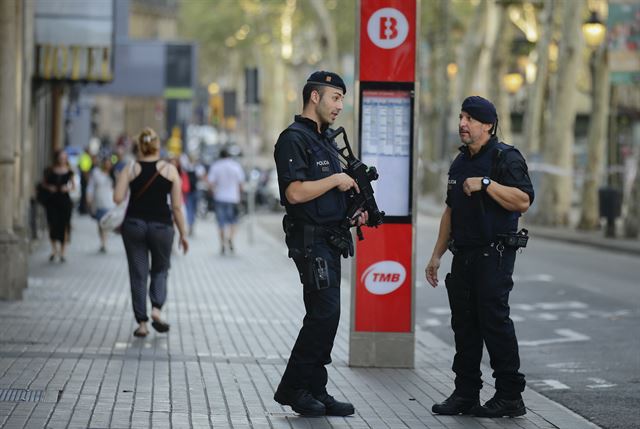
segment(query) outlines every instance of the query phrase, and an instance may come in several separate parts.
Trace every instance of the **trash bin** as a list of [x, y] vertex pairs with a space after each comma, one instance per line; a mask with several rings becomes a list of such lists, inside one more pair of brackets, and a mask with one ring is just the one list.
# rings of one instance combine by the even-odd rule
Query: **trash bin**
[[622, 193], [616, 189], [608, 187], [599, 189], [599, 209], [600, 217], [609, 219], [610, 218], [614, 219], [620, 216], [621, 214]]
[[609, 187], [606, 187], [599, 189], [599, 213], [601, 218], [605, 218], [607, 222], [605, 232], [605, 236], [610, 237], [615, 237], [615, 219], [621, 216], [622, 195], [621, 191], [617, 189]]

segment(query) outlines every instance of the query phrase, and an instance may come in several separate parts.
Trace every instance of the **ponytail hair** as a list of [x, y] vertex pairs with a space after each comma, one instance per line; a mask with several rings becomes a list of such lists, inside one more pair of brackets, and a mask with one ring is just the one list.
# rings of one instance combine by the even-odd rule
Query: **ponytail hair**
[[160, 149], [159, 145], [159, 141], [158, 137], [156, 133], [153, 129], [149, 127], [145, 127], [141, 132], [137, 140], [139, 152], [141, 156], [147, 156], [152, 155], [158, 153]]

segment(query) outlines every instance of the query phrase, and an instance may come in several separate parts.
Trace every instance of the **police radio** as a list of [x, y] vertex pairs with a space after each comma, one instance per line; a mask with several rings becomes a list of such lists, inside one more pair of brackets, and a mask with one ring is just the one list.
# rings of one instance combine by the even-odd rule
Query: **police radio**
[[[354, 155], [349, 143], [347, 135], [343, 127], [339, 128], [327, 136], [331, 141], [342, 133], [345, 146], [341, 148], [336, 148], [345, 165], [343, 171], [355, 180], [361, 192], [357, 193], [352, 188], [348, 193], [347, 197], [348, 201], [347, 217], [345, 220], [345, 226], [350, 227], [353, 220], [363, 211], [368, 211], [368, 219], [366, 225], [370, 227], [376, 227], [382, 224], [385, 213], [379, 210], [374, 196], [374, 192], [371, 183], [379, 178], [376, 168], [373, 166], [367, 166]], [[359, 225], [356, 232], [359, 239], [363, 241], [364, 237]]]

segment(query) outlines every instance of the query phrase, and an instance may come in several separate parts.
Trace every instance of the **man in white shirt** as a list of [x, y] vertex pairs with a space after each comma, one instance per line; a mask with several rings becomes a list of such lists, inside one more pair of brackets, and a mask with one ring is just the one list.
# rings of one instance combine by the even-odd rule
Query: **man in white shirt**
[[233, 238], [235, 234], [238, 216], [238, 206], [241, 200], [242, 185], [245, 180], [245, 174], [240, 164], [230, 157], [227, 149], [222, 149], [220, 153], [220, 159], [213, 164], [210, 169], [208, 175], [208, 182], [212, 188], [215, 207], [216, 218], [219, 226], [219, 230], [221, 253], [224, 254], [228, 248], [229, 252], [234, 252], [233, 242]]

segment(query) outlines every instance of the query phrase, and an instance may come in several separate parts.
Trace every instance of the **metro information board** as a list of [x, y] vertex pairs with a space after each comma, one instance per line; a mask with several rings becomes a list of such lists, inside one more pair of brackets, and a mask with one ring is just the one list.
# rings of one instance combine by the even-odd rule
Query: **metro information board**
[[376, 166], [380, 176], [378, 180], [372, 183], [379, 208], [385, 212], [387, 216], [409, 216], [411, 211], [411, 133], [412, 127], [411, 92], [400, 90], [363, 90], [362, 94], [361, 139], [361, 156], [364, 164]]

